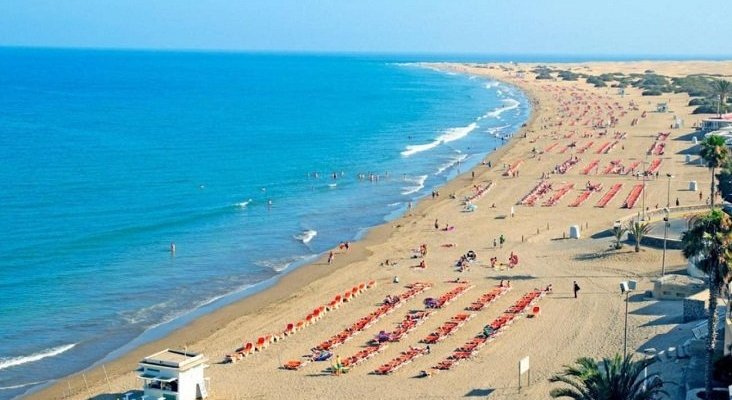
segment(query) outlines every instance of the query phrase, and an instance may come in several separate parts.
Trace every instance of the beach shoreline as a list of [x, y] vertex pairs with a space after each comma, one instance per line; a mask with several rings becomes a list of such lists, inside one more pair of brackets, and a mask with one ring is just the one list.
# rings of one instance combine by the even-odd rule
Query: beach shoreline
[[[325, 254], [307, 265], [301, 266], [283, 275], [270, 287], [202, 316], [162, 338], [140, 346], [101, 367], [96, 366], [53, 383], [28, 394], [27, 399], [65, 399], [71, 387], [74, 396], [85, 396], [88, 384], [90, 393], [109, 392], [106, 388], [109, 380], [116, 382], [114, 387], [132, 382], [129, 378], [132, 371], [143, 357], [165, 348], [188, 348], [195, 351], [201, 341], [213, 342], [235, 330], [231, 324], [251, 324], [253, 337], [279, 326], [275, 321], [270, 321], [270, 328], [261, 325], [267, 315], [279, 320], [289, 316], [279, 316], [279, 311], [296, 307], [295, 314], [304, 312], [303, 302], [311, 304], [314, 299], [329, 297], [332, 286], [344, 286], [358, 275], [361, 281], [371, 279], [375, 274], [379, 286], [389, 286], [392, 271], [385, 272], [377, 266], [383, 259], [382, 255], [404, 250], [404, 243], [415, 245], [413, 237], [426, 234], [419, 227], [430, 226], [435, 216], [447, 216], [463, 222], [465, 217], [453, 212], [455, 201], [446, 194], [456, 193], [458, 198], [471, 191], [474, 185], [496, 180], [495, 174], [518, 153], [527, 154], [543, 123], [554, 115], [555, 110], [548, 108], [549, 95], [538, 88], [535, 82], [511, 79], [509, 75], [486, 69], [477, 69], [469, 65], [450, 63], [428, 63], [434, 66], [456, 72], [486, 76], [519, 88], [529, 100], [531, 109], [529, 118], [520, 130], [513, 132], [509, 140], [483, 159], [492, 161], [492, 169], [481, 164], [455, 177], [440, 188], [440, 199], [423, 198], [405, 215], [371, 228], [362, 239], [354, 243], [351, 250], [338, 253], [332, 265], [328, 265]], [[524, 246], [544, 246], [554, 251], [554, 244], [546, 245], [539, 241], [556, 236], [556, 228], [548, 224], [545, 232], [542, 222], [534, 235], [528, 235], [519, 242], [512, 238], [517, 248]], [[633, 70], [642, 70], [665, 62], [624, 62], [620, 63], [585, 63], [594, 68]], [[515, 194], [524, 192], [529, 188], [523, 187], [509, 190], [498, 198], [500, 213], [506, 214], [508, 205], [513, 209]], [[597, 230], [608, 222], [586, 217], [585, 228]], [[698, 69], [694, 62], [666, 62], [670, 65], [682, 65], [681, 71]], [[520, 223], [527, 232], [530, 219], [518, 219], [513, 231], [517, 231]], [[605, 219], [613, 220], [627, 211], [613, 210]], [[566, 225], [568, 217], [558, 217], [552, 224]], [[692, 169], [689, 176], [701, 181], [703, 176]], [[370, 264], [358, 271], [351, 271], [349, 266]], [[208, 354], [213, 362], [219, 362], [220, 353]], [[235, 392], [229, 389], [225, 394], [219, 394], [215, 398], [225, 398]], [[595, 210], [586, 210], [585, 215], [596, 215]], [[533, 209], [541, 217], [546, 210]], [[479, 228], [469, 228], [471, 233], [481, 232]], [[729, 63], [719, 63], [725, 68], [729, 69]], [[654, 188], [655, 192], [663, 193], [663, 189]], [[691, 197], [686, 196], [683, 202], [688, 202]], [[501, 202], [505, 197], [513, 200]], [[705, 183], [700, 183], [701, 188], [706, 188]], [[532, 282], [523, 283], [527, 288]], [[678, 255], [673, 261], [678, 262]]]
[[[427, 213], [429, 209], [428, 203], [434, 202], [425, 195], [413, 205], [412, 209], [402, 212], [400, 216], [375, 226], [368, 228], [365, 235], [357, 241], [352, 243], [353, 250], [349, 251], [346, 257], [338, 256], [330, 266], [327, 262], [327, 251], [317, 256], [313, 260], [296, 267], [282, 275], [273, 277], [244, 290], [252, 293], [221, 307], [194, 318], [190, 321], [174, 328], [168, 333], [159, 338], [146, 341], [110, 359], [110, 352], [92, 365], [78, 372], [37, 387], [22, 396], [29, 399], [64, 398], [64, 394], [68, 395], [68, 387], [83, 388], [90, 382], [102, 382], [117, 375], [129, 372], [128, 366], [134, 365], [145, 356], [163, 348], [184, 348], [211, 335], [222, 328], [230, 321], [238, 317], [255, 313], [269, 305], [285, 303], [290, 294], [322, 279], [326, 279], [345, 267], [355, 262], [366, 261], [371, 253], [368, 249], [388, 242], [397, 231], [394, 227], [401, 222], [413, 222], [417, 215]], [[485, 156], [481, 163], [470, 169], [461, 172], [440, 187], [440, 192], [451, 193], [468, 190], [473, 183], [471, 173], [487, 167], [482, 162], [500, 159], [519, 137], [519, 133], [523, 132], [531, 127], [536, 116], [534, 109], [537, 103], [534, 96], [508, 81], [498, 80], [522, 91], [529, 101], [530, 114], [519, 130], [508, 135], [508, 139]], [[457, 72], [440, 64], [435, 68], [442, 72]], [[414, 63], [421, 67], [438, 65], [436, 63]], [[124, 347], [136, 342], [141, 337], [147, 334], [146, 331]], [[446, 195], [440, 201], [449, 202]], [[468, 75], [472, 74], [462, 72], [458, 73]], [[260, 290], [257, 286], [263, 286]]]

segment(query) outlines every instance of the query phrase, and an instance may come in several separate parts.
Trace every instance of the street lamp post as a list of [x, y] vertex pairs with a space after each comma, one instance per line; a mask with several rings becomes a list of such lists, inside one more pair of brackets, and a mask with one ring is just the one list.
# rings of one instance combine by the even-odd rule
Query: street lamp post
[[667, 192], [667, 202], [666, 206], [667, 208], [670, 207], [670, 190], [671, 180], [673, 177], [673, 175], [669, 173], [666, 174], [666, 175], [668, 179]]
[[627, 357], [627, 345], [628, 323], [628, 309], [629, 295], [630, 291], [626, 291], [625, 294], [626, 294], [625, 303], [625, 311], [624, 332], [624, 351], [623, 355]]
[[645, 167], [646, 163], [645, 158], [642, 163], [642, 177], [643, 181], [642, 196], [642, 220], [645, 221], [646, 219], [645, 205], [646, 189], [646, 180], [647, 172]]
[[663, 219], [664, 223], [664, 233], [663, 246], [662, 261], [662, 265], [661, 276], [663, 277], [665, 274], [665, 264], [667, 245], [667, 232], [669, 225], [669, 211], [668, 206], [665, 210], [665, 215]]
[[624, 330], [624, 345], [623, 343], [624, 351], [624, 357], [627, 357], [627, 346], [628, 324], [628, 312], [629, 294], [634, 287], [635, 281], [624, 281], [620, 283], [621, 293], [625, 294], [625, 307]]

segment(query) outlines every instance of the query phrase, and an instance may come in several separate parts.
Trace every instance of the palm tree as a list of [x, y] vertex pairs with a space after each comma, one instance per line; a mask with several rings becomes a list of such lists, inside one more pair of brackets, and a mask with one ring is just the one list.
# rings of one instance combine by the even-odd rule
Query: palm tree
[[689, 229], [682, 235], [683, 255], [688, 259], [695, 259], [697, 267], [708, 275], [709, 293], [709, 304], [706, 370], [705, 374], [706, 384], [706, 393], [710, 393], [712, 388], [713, 357], [716, 343], [716, 329], [718, 322], [717, 311], [717, 299], [723, 286], [727, 284], [732, 276], [730, 272], [730, 262], [732, 262], [732, 220], [729, 215], [718, 209], [712, 209], [709, 213], [693, 217], [689, 222]]
[[643, 222], [632, 220], [628, 221], [626, 230], [633, 236], [635, 244], [635, 252], [640, 252], [640, 244], [643, 237], [649, 233], [653, 229], [648, 222]]
[[621, 241], [623, 236], [628, 230], [627, 228], [623, 227], [620, 225], [613, 227], [613, 232], [615, 240], [614, 247], [616, 250], [622, 248], [622, 244]]
[[702, 141], [701, 146], [700, 155], [706, 162], [711, 171], [711, 206], [714, 207], [715, 193], [715, 181], [716, 177], [715, 175], [716, 169], [727, 164], [729, 160], [729, 150], [723, 137], [716, 135], [709, 135]]
[[578, 400], [648, 400], [653, 399], [660, 394], [667, 394], [662, 390], [663, 382], [657, 374], [651, 374], [643, 378], [644, 369], [655, 361], [652, 359], [632, 360], [632, 355], [622, 358], [619, 354], [612, 358], [605, 358], [599, 363], [593, 359], [585, 357], [579, 358], [574, 366], [566, 366], [562, 373], [553, 376], [548, 380], [553, 383], [560, 382], [570, 387], [555, 388], [550, 391], [551, 398], [568, 398]]
[[726, 97], [732, 89], [732, 83], [726, 80], [718, 80], [713, 83], [713, 89], [715, 93], [719, 96], [718, 111], [719, 116], [721, 119], [721, 114], [723, 109], [725, 105], [725, 101]]

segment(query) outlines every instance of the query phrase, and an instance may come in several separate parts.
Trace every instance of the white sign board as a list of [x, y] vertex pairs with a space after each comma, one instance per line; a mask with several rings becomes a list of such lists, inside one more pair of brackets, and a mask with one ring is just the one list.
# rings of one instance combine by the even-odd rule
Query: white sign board
[[528, 356], [520, 360], [519, 364], [519, 368], [520, 374], [527, 373], [525, 372], [529, 371], [530, 364], [529, 363], [529, 358]]

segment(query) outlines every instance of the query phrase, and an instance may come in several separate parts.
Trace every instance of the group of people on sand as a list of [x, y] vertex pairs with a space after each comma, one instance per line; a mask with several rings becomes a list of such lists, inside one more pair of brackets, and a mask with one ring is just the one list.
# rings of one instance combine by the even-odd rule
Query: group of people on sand
[[518, 265], [519, 259], [518, 260], [518, 255], [516, 254], [512, 251], [509, 257], [509, 263], [508, 261], [509, 268], [512, 268]]
[[397, 304], [400, 300], [400, 298], [398, 296], [394, 295], [395, 296], [387, 295], [384, 300], [383, 303], [383, 304], [388, 305], [392, 305]]
[[[516, 254], [512, 251], [509, 257], [507, 265], [510, 268], [516, 267], [518, 265], [519, 261], [518, 255]], [[499, 264], [498, 261], [498, 257], [491, 257], [490, 260], [490, 266], [495, 269]], [[503, 265], [505, 264], [500, 264]]]
[[460, 272], [463, 272], [469, 268], [470, 262], [477, 261], [477, 254], [473, 250], [469, 250], [468, 252], [460, 257], [456, 263], [457, 270]]
[[[339, 246], [339, 250], [343, 250], [347, 251], [349, 250], [351, 245], [349, 241], [344, 241], [346, 242], [340, 242]], [[329, 253], [327, 261], [328, 265], [332, 264], [335, 259], [335, 252], [331, 250]]]
[[420, 245], [419, 251], [420, 255], [422, 258], [426, 257], [427, 253], [427, 245], [423, 243], [423, 244]]

